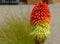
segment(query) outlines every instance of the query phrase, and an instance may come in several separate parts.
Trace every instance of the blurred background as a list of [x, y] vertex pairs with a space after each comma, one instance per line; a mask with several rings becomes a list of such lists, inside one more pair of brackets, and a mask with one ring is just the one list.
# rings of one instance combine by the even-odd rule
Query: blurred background
[[[31, 4], [37, 4], [35, 3], [42, 1], [40, 0], [21, 0], [19, 1], [24, 3]], [[46, 3], [52, 4], [50, 3], [55, 3], [60, 2], [60, 0], [46, 0], [48, 2]]]
[[[0, 0], [0, 5], [2, 3], [6, 4], [4, 3], [7, 3], [12, 4], [10, 3], [17, 4], [37, 4], [35, 3], [42, 1], [40, 0]], [[49, 4], [60, 2], [60, 0], [47, 0], [45, 1]]]

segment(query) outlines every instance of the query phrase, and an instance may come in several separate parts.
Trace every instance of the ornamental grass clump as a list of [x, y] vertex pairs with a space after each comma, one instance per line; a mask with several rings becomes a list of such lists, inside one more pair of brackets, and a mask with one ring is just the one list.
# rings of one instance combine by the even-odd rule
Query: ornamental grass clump
[[[0, 44], [33, 44], [33, 42], [30, 38], [29, 34], [31, 31], [30, 30], [30, 26], [28, 22], [28, 17], [24, 16], [24, 18], [22, 15], [16, 14], [18, 15], [14, 14], [10, 14], [12, 15], [9, 14], [7, 15], [1, 15], [0, 18], [1, 18], [0, 21]], [[22, 17], [19, 17], [20, 16]]]
[[33, 38], [35, 42], [35, 44], [44, 44], [44, 42], [48, 36], [49, 34], [50, 36], [50, 12], [47, 4], [45, 3], [47, 2], [41, 2], [43, 3], [38, 2], [35, 6], [32, 11], [30, 22], [32, 26], [33, 32], [30, 34], [33, 35]]

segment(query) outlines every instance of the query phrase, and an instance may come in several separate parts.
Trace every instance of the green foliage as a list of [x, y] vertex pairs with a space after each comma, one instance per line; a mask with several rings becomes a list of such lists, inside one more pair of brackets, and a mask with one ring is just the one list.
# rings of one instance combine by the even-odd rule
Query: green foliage
[[5, 22], [3, 23], [1, 24], [3, 25], [0, 25], [1, 26], [0, 31], [0, 44], [34, 44], [34, 43], [31, 36], [29, 35], [31, 32], [31, 27], [27, 18], [28, 17], [24, 17], [24, 19], [21, 19], [16, 16], [14, 17], [15, 16], [11, 16], [11, 18], [7, 17], [4, 17]]

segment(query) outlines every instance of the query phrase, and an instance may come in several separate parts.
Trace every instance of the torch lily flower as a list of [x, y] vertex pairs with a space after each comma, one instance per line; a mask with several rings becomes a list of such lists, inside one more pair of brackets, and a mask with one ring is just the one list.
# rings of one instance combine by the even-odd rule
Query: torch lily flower
[[33, 28], [33, 32], [31, 33], [33, 36], [34, 39], [36, 36], [37, 40], [38, 40], [42, 41], [46, 39], [50, 33], [50, 21], [51, 17], [50, 19], [50, 13], [48, 5], [44, 2], [40, 3], [39, 1], [35, 6], [32, 11], [31, 16], [30, 22]]

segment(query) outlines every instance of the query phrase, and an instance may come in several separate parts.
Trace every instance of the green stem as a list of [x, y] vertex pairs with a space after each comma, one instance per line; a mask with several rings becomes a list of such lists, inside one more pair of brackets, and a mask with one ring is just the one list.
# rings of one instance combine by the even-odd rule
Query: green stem
[[35, 44], [44, 44], [44, 41], [46, 40], [41, 40], [41, 42], [39, 38], [38, 40], [37, 37], [34, 38]]
[[35, 44], [44, 44], [43, 40], [41, 43], [38, 39], [37, 41], [36, 39]]

